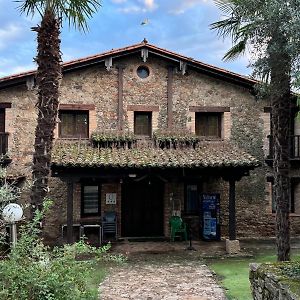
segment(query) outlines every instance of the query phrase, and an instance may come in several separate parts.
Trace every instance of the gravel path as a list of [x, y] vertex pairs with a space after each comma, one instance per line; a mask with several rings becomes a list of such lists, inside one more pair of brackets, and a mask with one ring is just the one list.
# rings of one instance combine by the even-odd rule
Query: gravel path
[[218, 286], [213, 275], [206, 265], [199, 262], [183, 260], [182, 262], [153, 263], [137, 262], [133, 264], [128, 264], [121, 267], [112, 269], [111, 273], [108, 277], [100, 286], [101, 300], [123, 300], [127, 299], [146, 300], [208, 300], [225, 300], [226, 298], [221, 287]]

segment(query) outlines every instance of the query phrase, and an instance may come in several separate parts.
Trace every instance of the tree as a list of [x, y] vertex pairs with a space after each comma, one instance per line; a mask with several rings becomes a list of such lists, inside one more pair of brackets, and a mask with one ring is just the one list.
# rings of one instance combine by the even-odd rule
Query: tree
[[60, 42], [60, 30], [63, 20], [66, 19], [70, 25], [83, 31], [87, 30], [87, 19], [91, 18], [100, 6], [100, 0], [20, 0], [21, 4], [19, 8], [21, 12], [30, 15], [40, 14], [41, 24], [31, 29], [37, 32], [37, 53], [36, 60], [38, 67], [36, 77], [36, 82], [38, 90], [38, 101], [36, 105], [38, 110], [38, 114], [37, 125], [35, 131], [35, 138], [32, 175], [33, 179], [33, 183], [31, 193], [31, 201], [33, 209], [41, 207], [48, 190], [48, 179], [50, 171], [51, 157], [51, 153], [53, 145], [54, 131], [56, 124], [59, 100], [59, 87], [62, 76]]
[[227, 17], [220, 21], [211, 24], [211, 28], [217, 30], [222, 37], [232, 37], [233, 46], [224, 56], [225, 60], [234, 59], [248, 49], [253, 58], [254, 75], [260, 78], [266, 85], [267, 95], [270, 99], [271, 103], [272, 119], [271, 117], [272, 129], [273, 151], [274, 195], [276, 203], [276, 222], [277, 256], [278, 261], [285, 261], [290, 259], [290, 236], [289, 203], [290, 188], [289, 165], [291, 121], [292, 86], [297, 84], [299, 76], [300, 58], [300, 16], [299, 12], [300, 0], [283, 1], [279, 0], [214, 0], [219, 8]]

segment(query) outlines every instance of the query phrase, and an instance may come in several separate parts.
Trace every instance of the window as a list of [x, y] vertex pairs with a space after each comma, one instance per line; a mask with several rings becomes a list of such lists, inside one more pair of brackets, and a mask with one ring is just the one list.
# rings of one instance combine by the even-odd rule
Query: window
[[199, 214], [200, 205], [199, 194], [199, 188], [197, 184], [186, 184], [185, 191], [185, 212], [188, 214]]
[[140, 66], [137, 68], [137, 72], [138, 78], [139, 76], [142, 80], [143, 79], [147, 78], [150, 74], [149, 68], [144, 66]]
[[88, 138], [89, 134], [88, 132], [88, 128], [89, 124], [88, 119], [89, 114], [88, 111], [78, 111], [70, 110], [72, 111], [62, 110], [64, 111], [60, 111], [59, 118], [60, 118], [59, 129], [59, 136], [62, 138]]
[[83, 216], [96, 215], [100, 215], [100, 189], [101, 191], [100, 185], [93, 185], [85, 184], [83, 185], [82, 186], [82, 207], [81, 211]]
[[152, 133], [152, 113], [150, 112], [135, 112], [134, 115], [134, 133], [137, 135], [143, 136], [147, 136], [151, 137]]
[[196, 121], [195, 126], [196, 134], [199, 136], [212, 137], [217, 138], [221, 138], [221, 120], [222, 114], [220, 113], [210, 113], [196, 112]]
[[5, 131], [5, 110], [4, 108], [0, 108], [0, 133], [4, 133]]
[[[297, 205], [297, 191], [300, 186], [298, 185], [300, 184], [294, 181], [291, 181], [290, 188], [289, 207], [290, 213], [298, 213]], [[271, 194], [272, 200], [272, 213], [276, 213], [276, 203], [274, 193], [274, 187], [272, 182], [271, 190], [272, 196]]]

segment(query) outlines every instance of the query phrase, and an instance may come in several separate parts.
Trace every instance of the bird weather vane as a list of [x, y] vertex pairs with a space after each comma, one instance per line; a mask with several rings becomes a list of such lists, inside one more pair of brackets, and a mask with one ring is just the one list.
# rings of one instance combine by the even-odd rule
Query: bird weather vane
[[149, 23], [149, 19], [147, 18], [148, 19], [143, 20], [140, 25], [143, 26], [150, 24]]

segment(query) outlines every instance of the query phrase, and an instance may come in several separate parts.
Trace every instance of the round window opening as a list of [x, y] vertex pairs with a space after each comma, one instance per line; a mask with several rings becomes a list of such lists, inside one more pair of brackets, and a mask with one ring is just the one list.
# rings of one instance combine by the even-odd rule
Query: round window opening
[[140, 78], [144, 79], [148, 77], [150, 73], [149, 69], [148, 68], [144, 66], [141, 66], [137, 68], [137, 74]]

